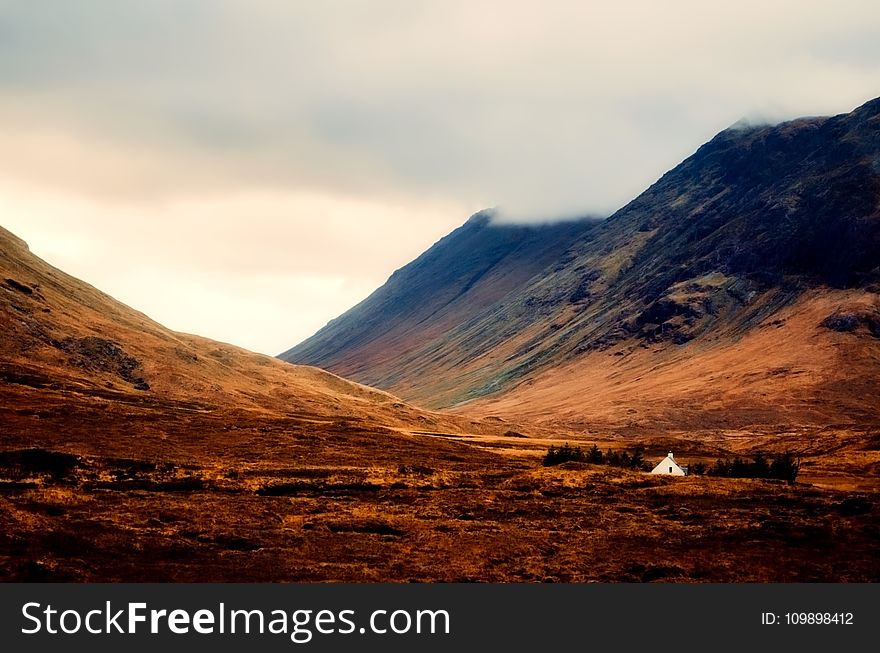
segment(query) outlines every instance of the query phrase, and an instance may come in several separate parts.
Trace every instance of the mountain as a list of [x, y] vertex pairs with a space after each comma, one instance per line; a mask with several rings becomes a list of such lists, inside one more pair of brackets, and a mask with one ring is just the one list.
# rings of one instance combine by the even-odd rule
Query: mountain
[[509, 229], [480, 214], [395, 275], [371, 297], [281, 357], [292, 362], [317, 364], [435, 408], [462, 407], [481, 414], [516, 414], [586, 426], [599, 422], [626, 428], [740, 427], [752, 424], [820, 424], [877, 421], [877, 410], [869, 398], [880, 390], [880, 98], [848, 114], [824, 118], [806, 118], [771, 126], [735, 126], [722, 132], [605, 221], [533, 226], [513, 258], [491, 256], [512, 239]]
[[[467, 404], [468, 416], [424, 411], [392, 396], [311, 367], [294, 365], [166, 328], [34, 256], [23, 242], [0, 228], [0, 581], [131, 582], [611, 582], [615, 581], [720, 582], [869, 582], [880, 577], [876, 552], [878, 428], [860, 433], [840, 421], [807, 435], [789, 424], [770, 441], [723, 427], [701, 435], [655, 430], [638, 438], [593, 427], [604, 401], [634, 420], [631, 410], [664, 408], [650, 392], [675, 392], [683, 405], [692, 399], [654, 368], [664, 356], [685, 356], [675, 370], [705, 374], [714, 351], [723, 374], [747, 375], [749, 358], [722, 359], [731, 350], [727, 335], [696, 356], [702, 318], [727, 326], [744, 310], [737, 299], [717, 314], [683, 323], [667, 340], [659, 329], [616, 332], [584, 353], [536, 340], [535, 353], [547, 352], [542, 370], [502, 392]], [[579, 326], [553, 307], [548, 279], [577, 267], [611, 223], [584, 221], [548, 227], [501, 227], [483, 215], [422, 260], [423, 269], [403, 271], [383, 306], [401, 319], [419, 310], [408, 330], [411, 348], [432, 324], [484, 339], [485, 363], [469, 359], [475, 343], [434, 337], [437, 358], [423, 361], [437, 378], [414, 377], [414, 387], [476, 383], [509, 344], [486, 330], [494, 312], [504, 320], [561, 337]], [[877, 359], [871, 360], [875, 307], [865, 286], [837, 291], [818, 281], [801, 291], [769, 289], [754, 296], [750, 307], [780, 293], [795, 297], [751, 332], [760, 337], [748, 350], [771, 376], [791, 401], [818, 410], [800, 368], [767, 368], [792, 354], [824, 370], [828, 385], [844, 378], [834, 355], [850, 357], [846, 383], [827, 419], [875, 406]], [[639, 458], [655, 463], [672, 450], [681, 464], [710, 466], [715, 459], [797, 448], [802, 470], [796, 485], [767, 480], [694, 476], [672, 479], [628, 468], [572, 462], [548, 468], [542, 464], [548, 446], [564, 439], [586, 449], [639, 448]], [[585, 274], [592, 282], [563, 287], [561, 304], [574, 316], [600, 303], [601, 274]], [[498, 416], [520, 412], [568, 419], [566, 401], [577, 415], [589, 414], [591, 433]], [[699, 288], [708, 297], [727, 281], [710, 275]], [[450, 350], [464, 356], [451, 373], [443, 358]], [[691, 305], [688, 285], [677, 305]], [[706, 385], [691, 378], [691, 394]]]
[[[472, 319], [476, 307], [490, 307], [496, 305], [559, 260], [575, 241], [588, 238], [599, 224], [599, 220], [589, 219], [539, 226], [493, 223], [491, 212], [475, 214], [461, 227], [440, 241], [411, 264], [393, 274], [386, 284], [363, 302], [301, 344], [279, 357], [289, 361], [307, 361], [311, 365], [335, 369], [338, 373], [379, 385], [408, 388], [409, 373], [434, 355], [432, 349], [444, 336]], [[462, 349], [461, 360], [474, 357], [474, 350]]]
[[14, 408], [22, 409], [16, 416], [32, 416], [31, 406], [56, 403], [90, 409], [112, 406], [138, 413], [151, 410], [177, 414], [247, 415], [301, 420], [314, 424], [341, 422], [383, 428], [412, 427], [444, 422], [442, 418], [408, 405], [386, 392], [375, 390], [312, 367], [287, 365], [273, 358], [192, 335], [174, 333], [91, 286], [56, 269], [33, 255], [23, 241], [0, 227], [0, 315], [4, 327], [0, 342], [0, 392], [10, 425]]

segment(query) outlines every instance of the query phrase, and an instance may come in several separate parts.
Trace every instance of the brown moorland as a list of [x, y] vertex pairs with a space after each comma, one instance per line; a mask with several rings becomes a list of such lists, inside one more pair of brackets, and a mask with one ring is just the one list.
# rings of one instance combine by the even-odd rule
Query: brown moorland
[[[880, 522], [874, 482], [879, 436], [866, 433], [860, 443], [867, 469], [847, 463], [847, 483], [830, 488], [801, 483], [697, 477], [670, 479], [627, 470], [572, 463], [545, 469], [540, 460], [549, 443], [565, 438], [616, 449], [631, 446], [631, 435], [616, 429], [558, 427], [551, 423], [511, 422], [489, 411], [481, 418], [423, 411], [391, 396], [312, 368], [295, 366], [197, 337], [174, 333], [33, 256], [19, 239], [0, 231], [0, 580], [38, 581], [880, 581], [877, 547]], [[648, 458], [660, 458], [672, 444], [685, 463], [731, 454], [730, 439], [705, 440], [641, 430]], [[803, 463], [834, 471], [836, 433], [828, 431]]]

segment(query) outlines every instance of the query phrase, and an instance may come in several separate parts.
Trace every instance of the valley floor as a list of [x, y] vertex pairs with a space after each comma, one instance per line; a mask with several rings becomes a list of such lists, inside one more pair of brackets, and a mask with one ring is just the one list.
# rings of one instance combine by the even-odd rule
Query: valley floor
[[676, 479], [578, 463], [546, 468], [540, 464], [546, 440], [378, 430], [352, 421], [319, 422], [302, 416], [279, 419], [260, 414], [78, 399], [66, 394], [7, 386], [0, 410], [0, 581], [138, 581], [407, 582], [411, 581], [618, 582], [880, 581], [880, 512], [874, 480], [839, 485], [858, 489], [827, 489], [810, 484], [694, 477]]

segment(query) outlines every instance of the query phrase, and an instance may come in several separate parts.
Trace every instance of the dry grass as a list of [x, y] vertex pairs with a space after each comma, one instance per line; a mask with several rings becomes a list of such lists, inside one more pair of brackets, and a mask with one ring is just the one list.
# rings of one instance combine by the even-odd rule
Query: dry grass
[[550, 370], [497, 397], [471, 402], [458, 407], [463, 414], [526, 420], [556, 429], [619, 434], [637, 438], [683, 435], [685, 440], [713, 443], [736, 450], [770, 446], [774, 439], [793, 449], [809, 448], [812, 441], [829, 433], [852, 435], [855, 448], [860, 449], [862, 438], [880, 431], [880, 412], [873, 398], [880, 395], [880, 380], [875, 373], [880, 366], [880, 350], [877, 339], [866, 334], [838, 333], [821, 327], [822, 320], [839, 310], [855, 310], [877, 301], [877, 296], [859, 291], [826, 291], [810, 293], [743, 336], [719, 333], [715, 342], [630, 348], [626, 343], [610, 350], [590, 353], [575, 363]]
[[[731, 414], [733, 425], [672, 401], [672, 393], [710, 402], [696, 370], [674, 359], [640, 383], [631, 373], [650, 361], [637, 356], [622, 369], [610, 361], [538, 382], [505, 400], [473, 407], [482, 417], [426, 412], [393, 397], [312, 368], [291, 366], [229, 346], [172, 332], [30, 255], [19, 242], [0, 230], [0, 312], [5, 327], [0, 342], [0, 500], [0, 580], [151, 581], [878, 581], [877, 432], [847, 424], [822, 426], [794, 419], [784, 426], [747, 429], [731, 395], [749, 392], [748, 366], [716, 353], [718, 365], [702, 368], [702, 374], [730, 374], [730, 393], [716, 397], [718, 415]], [[562, 438], [614, 447], [645, 443], [650, 459], [673, 448], [679, 457], [696, 461], [762, 448], [806, 446], [804, 479], [819, 486], [699, 478], [671, 479], [583, 464], [544, 469], [539, 459], [549, 443]], [[829, 355], [825, 350], [788, 352], [759, 339], [742, 349], [816, 375]], [[597, 418], [588, 424], [549, 418], [554, 382], [571, 406], [587, 406]], [[786, 381], [779, 384], [794, 412], [807, 385]], [[685, 420], [651, 430], [675, 412]], [[14, 453], [33, 448], [44, 450], [21, 459]], [[150, 390], [135, 387], [141, 375]]]
[[[0, 413], [4, 427], [0, 448], [7, 451], [36, 446], [79, 455], [77, 468], [56, 478], [36, 469], [0, 491], [0, 578], [6, 580], [145, 581], [506, 581], [677, 581], [880, 581], [876, 544], [880, 520], [875, 488], [845, 491], [764, 481], [700, 478], [672, 479], [605, 467], [571, 464], [546, 469], [539, 463], [545, 440], [469, 434], [454, 438], [343, 425], [317, 427], [312, 423], [222, 412], [193, 415], [158, 406], [144, 414], [110, 410], [100, 405], [76, 405], [68, 398], [39, 417], [5, 407]], [[46, 394], [33, 392], [29, 399], [42, 402]], [[27, 406], [26, 391], [14, 403]], [[0, 477], [11, 481], [9, 470], [0, 469]]]

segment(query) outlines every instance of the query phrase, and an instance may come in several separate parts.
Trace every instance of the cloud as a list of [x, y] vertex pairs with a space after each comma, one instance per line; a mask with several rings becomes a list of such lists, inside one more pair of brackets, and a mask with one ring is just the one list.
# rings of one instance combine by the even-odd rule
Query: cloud
[[[783, 117], [847, 110], [880, 89], [880, 51], [872, 27], [880, 22], [880, 6], [873, 2], [739, 2], [734, 11], [707, 2], [594, 2], [396, 1], [297, 3], [169, 0], [147, 3], [84, 0], [80, 2], [5, 2], [0, 22], [0, 82], [4, 123], [27, 131], [62, 130], [97, 151], [95, 164], [130, 158], [134, 181], [112, 184], [110, 190], [151, 193], [180, 191], [234, 180], [383, 196], [438, 194], [472, 203], [500, 204], [558, 213], [613, 210], [717, 131], [758, 110]], [[100, 178], [91, 180], [91, 191], [108, 192]]]
[[111, 202], [6, 183], [0, 185], [0, 215], [4, 226], [28, 242], [32, 251], [67, 272], [85, 280], [175, 330], [196, 333], [274, 355], [314, 333], [330, 319], [361, 300], [385, 280], [390, 273], [445, 234], [457, 219], [463, 207], [421, 209], [414, 214], [412, 208], [294, 191], [218, 191], [214, 195], [174, 199], [151, 204], [118, 200]]
[[[344, 278], [357, 295], [480, 207], [500, 206], [506, 219], [521, 221], [612, 213], [716, 133], [744, 117], [767, 116], [775, 119], [847, 111], [880, 90], [879, 4], [873, 0], [743, 0], [732, 6], [693, 0], [624, 0], [615, 3], [569, 0], [510, 2], [498, 0], [328, 0], [306, 4], [277, 0], [158, 0], [133, 4], [111, 0], [0, 0], [0, 184], [17, 189], [18, 222], [30, 240], [48, 241], [80, 224], [79, 237], [95, 248], [117, 248], [149, 229], [177, 228], [181, 235], [162, 246], [149, 240], [162, 265], [225, 273], [229, 288], [234, 275], [297, 275], [320, 273], [323, 279]], [[326, 237], [310, 236], [289, 262], [258, 265], [249, 255], [220, 257], [223, 238], [245, 250], [272, 240], [294, 248], [296, 230], [314, 235], [318, 223]], [[253, 305], [255, 294], [236, 298], [205, 291], [203, 299], [270, 311], [272, 295]], [[52, 196], [65, 198], [54, 219], [29, 220]], [[87, 206], [99, 219], [73, 223], [68, 205]], [[354, 234], [365, 251], [353, 252], [329, 234]], [[135, 304], [160, 304], [145, 285], [130, 297]], [[216, 227], [183, 213], [217, 211]], [[215, 244], [204, 251], [194, 247], [203, 234], [216, 233]], [[101, 286], [106, 275], [94, 268], [92, 279]], [[279, 347], [268, 335], [261, 350]], [[186, 303], [164, 312], [183, 315]], [[384, 206], [394, 218], [382, 221]]]

